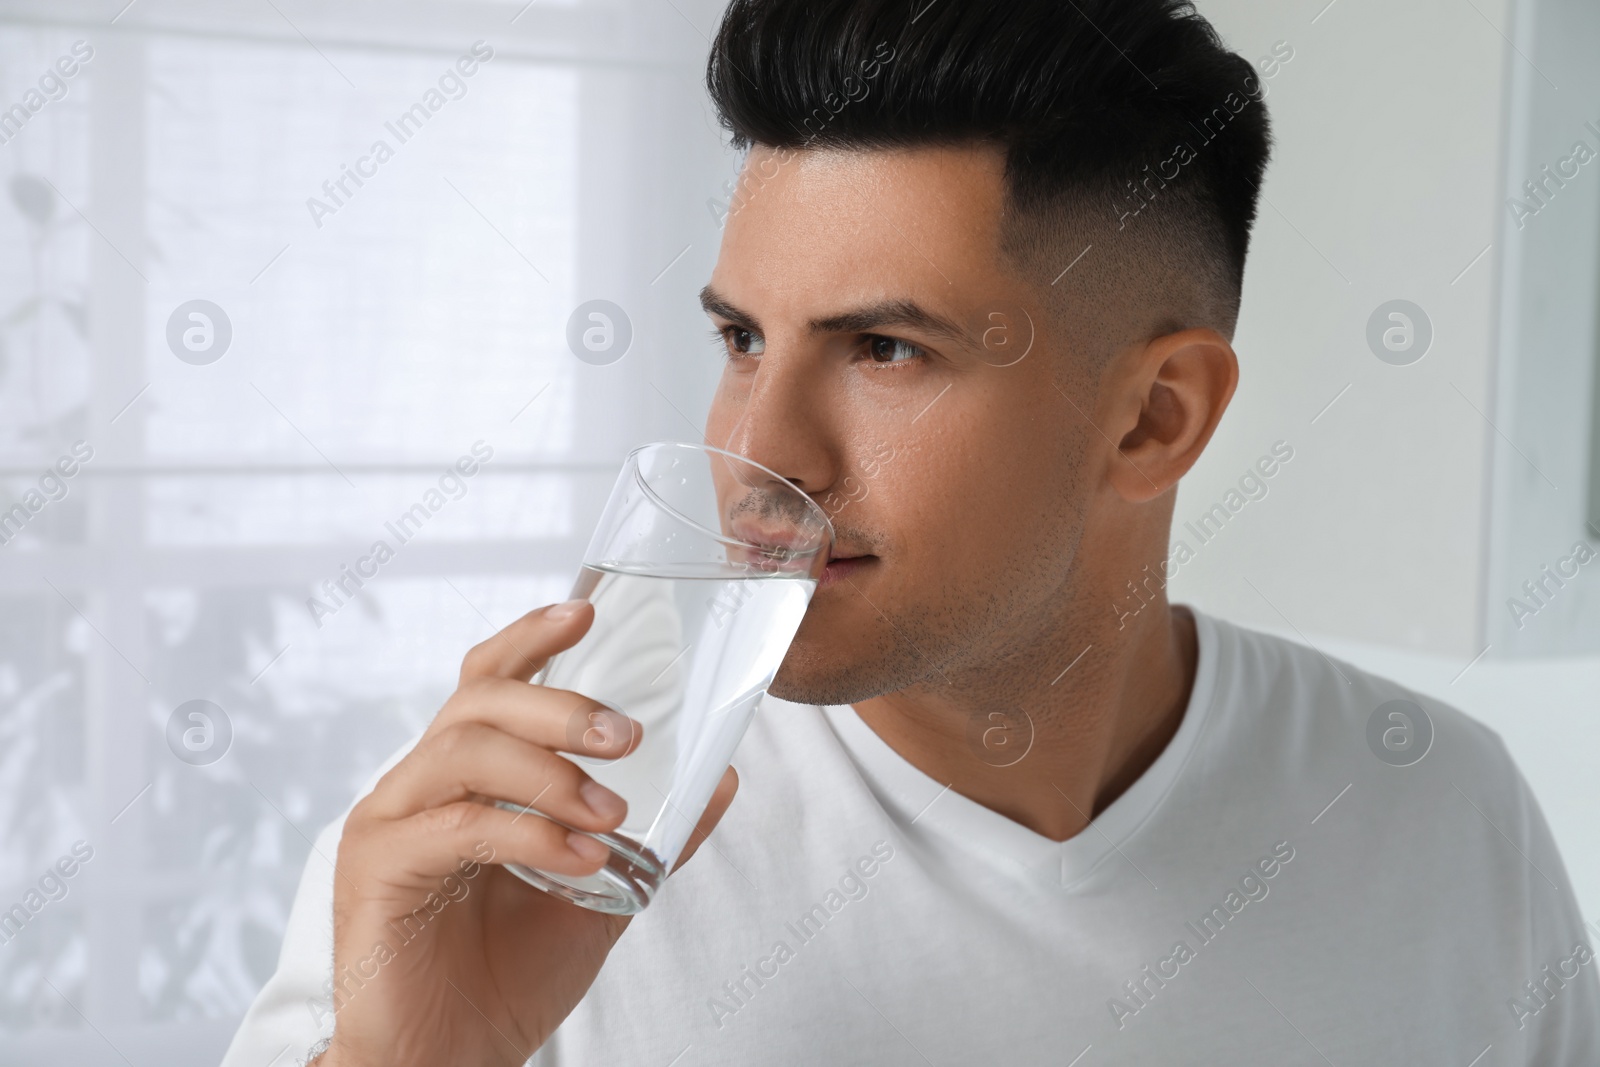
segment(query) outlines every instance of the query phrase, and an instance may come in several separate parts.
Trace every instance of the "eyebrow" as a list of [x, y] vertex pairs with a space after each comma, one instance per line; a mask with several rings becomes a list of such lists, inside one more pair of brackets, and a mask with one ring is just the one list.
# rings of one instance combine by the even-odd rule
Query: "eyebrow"
[[[911, 328], [961, 343], [972, 343], [969, 335], [956, 324], [908, 299], [895, 299], [875, 302], [837, 314], [811, 320], [807, 326], [812, 333], [828, 333], [847, 332], [872, 333], [891, 327]], [[736, 307], [711, 286], [707, 284], [700, 292], [701, 307], [709, 314], [714, 314], [760, 333], [762, 328], [754, 316]]]

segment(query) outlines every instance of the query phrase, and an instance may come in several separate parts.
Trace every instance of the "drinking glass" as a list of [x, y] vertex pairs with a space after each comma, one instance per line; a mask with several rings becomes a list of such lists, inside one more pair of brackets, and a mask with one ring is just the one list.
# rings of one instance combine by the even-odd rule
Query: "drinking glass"
[[[595, 911], [627, 915], [644, 910], [678, 859], [794, 637], [830, 553], [833, 531], [825, 512], [795, 484], [746, 458], [699, 444], [655, 443], [629, 453], [584, 556], [572, 594], [593, 604], [595, 621], [577, 645], [553, 657], [533, 682], [571, 691], [627, 715], [641, 724], [637, 748], [617, 760], [584, 755], [610, 726], [598, 710], [574, 717], [568, 740], [580, 751], [560, 753], [628, 802], [627, 818], [614, 832], [590, 834], [612, 853], [596, 875], [576, 876], [506, 864], [513, 873], [538, 888]], [[537, 797], [523, 804], [495, 801], [509, 811], [538, 811]]]

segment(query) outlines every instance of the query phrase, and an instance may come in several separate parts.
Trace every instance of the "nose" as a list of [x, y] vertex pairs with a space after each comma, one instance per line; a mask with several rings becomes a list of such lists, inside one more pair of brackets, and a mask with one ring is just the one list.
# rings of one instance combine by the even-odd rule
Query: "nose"
[[816, 382], [806, 380], [801, 368], [771, 357], [770, 349], [742, 402], [736, 421], [723, 442], [711, 442], [725, 450], [752, 460], [787, 479], [809, 495], [815, 496], [834, 484], [838, 474], [837, 454], [827, 419], [828, 407]]

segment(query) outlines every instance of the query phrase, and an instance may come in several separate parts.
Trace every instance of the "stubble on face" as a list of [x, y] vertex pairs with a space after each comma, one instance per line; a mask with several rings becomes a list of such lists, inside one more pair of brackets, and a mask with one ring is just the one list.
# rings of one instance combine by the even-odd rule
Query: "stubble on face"
[[[996, 702], [1016, 701], [1037, 689], [1042, 675], [1055, 671], [1060, 650], [1081, 648], [1091, 627], [1069, 607], [1078, 601], [1077, 554], [1085, 526], [1087, 502], [1080, 467], [1089, 444], [1086, 434], [1071, 434], [1059, 457], [1037, 456], [1037, 461], [1057, 474], [1044, 480], [1033, 506], [987, 517], [992, 533], [981, 568], [900, 568], [891, 539], [834, 521], [844, 543], [874, 545], [882, 568], [870, 583], [843, 582], [822, 592], [830, 599], [853, 598], [868, 611], [868, 622], [846, 646], [829, 634], [830, 620], [841, 614], [826, 599], [807, 616], [769, 690], [774, 696], [796, 703], [827, 706], [856, 703], [901, 691], [949, 695], [979, 693]], [[946, 518], [953, 525], [970, 526], [979, 516], [954, 512]], [[1035, 529], [1007, 537], [1007, 529], [1019, 521]], [[938, 538], [937, 530], [906, 530], [906, 536]]]
[[[862, 501], [833, 518], [845, 555], [874, 554], [877, 561], [818, 590], [769, 692], [808, 705], [850, 704], [905, 690], [972, 686], [1007, 692], [1051, 667], [1055, 654], [1034, 655], [1041, 642], [1064, 643], [1061, 620], [1072, 617], [1074, 559], [1091, 501], [1086, 463], [1103, 446], [1073, 408], [1093, 410], [1092, 383], [1069, 381], [1062, 368], [1076, 361], [1072, 330], [1046, 321], [1041, 286], [1002, 258], [998, 233], [1003, 193], [1003, 158], [972, 148], [839, 155], [803, 153], [729, 224], [714, 282], [737, 306], [750, 308], [766, 338], [758, 432], [741, 422], [755, 387], [723, 384], [707, 427], [718, 440], [756, 441], [755, 457], [788, 475], [801, 471], [814, 498], [826, 498], [883, 443], [892, 443], [896, 455]], [[962, 326], [969, 342], [952, 344], [931, 365], [870, 379], [841, 354], [847, 336], [813, 337], [805, 325], [873, 298], [909, 298]], [[985, 349], [997, 308], [1041, 331], [1026, 359]], [[1070, 403], [1057, 390], [1064, 386], [1078, 398]]]

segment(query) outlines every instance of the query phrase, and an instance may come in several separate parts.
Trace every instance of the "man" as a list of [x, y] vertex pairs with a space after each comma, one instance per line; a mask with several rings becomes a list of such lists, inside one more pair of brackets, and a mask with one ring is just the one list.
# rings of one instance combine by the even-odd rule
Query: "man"
[[[1239, 371], [1230, 344], [1269, 137], [1261, 78], [1177, 0], [733, 0], [712, 48], [707, 81], [724, 123], [748, 154], [704, 303], [727, 359], [705, 437], [783, 474], [834, 512], [836, 553], [771, 691], [700, 827], [712, 852], [674, 874], [650, 908], [632, 921], [582, 910], [519, 883], [500, 862], [578, 873], [600, 866], [582, 836], [484, 804], [549, 783], [538, 809], [584, 830], [617, 827], [620, 803], [563, 756], [576, 697], [527, 684], [540, 661], [580, 639], [593, 615], [582, 601], [534, 611], [467, 654], [459, 688], [427, 731], [321, 839], [296, 901], [279, 968], [242, 1026], [227, 1063], [255, 1067], [287, 1047], [325, 1067], [414, 1064], [791, 1064], [1600, 1063], [1600, 991], [1586, 934], [1544, 819], [1497, 736], [1452, 709], [1295, 644], [1240, 629], [1164, 598], [1173, 497], [1230, 402]], [[396, 950], [394, 932], [421, 907], [434, 917]], [[1260, 473], [1293, 456], [1281, 442]]]

